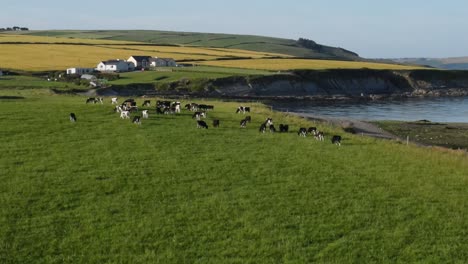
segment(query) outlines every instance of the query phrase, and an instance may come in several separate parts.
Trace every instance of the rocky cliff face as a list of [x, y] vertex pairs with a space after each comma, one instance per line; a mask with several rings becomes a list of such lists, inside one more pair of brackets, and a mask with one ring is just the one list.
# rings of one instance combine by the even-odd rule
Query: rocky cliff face
[[187, 86], [181, 87], [176, 83], [172, 84], [171, 89], [159, 90], [150, 85], [134, 85], [112, 88], [120, 94], [136, 94], [176, 96], [184, 95], [210, 97], [284, 99], [376, 99], [388, 97], [442, 96], [468, 96], [468, 71], [450, 71], [428, 70], [406, 71], [364, 70], [299, 71], [269, 76], [249, 77], [233, 77], [214, 80], [210, 80], [203, 84], [203, 88], [196, 91]]
[[211, 94], [215, 96], [238, 97], [264, 97], [269, 98], [273, 97], [284, 98], [358, 98], [367, 97], [372, 99], [391, 96], [432, 96], [451, 95], [455, 96], [468, 95], [468, 72], [444, 72], [428, 70], [424, 72], [418, 71], [383, 71], [361, 70], [337, 70], [333, 71], [300, 71], [285, 75], [268, 76], [250, 79], [237, 79], [233, 82], [229, 79], [223, 79], [212, 82], [209, 86], [212, 90]]

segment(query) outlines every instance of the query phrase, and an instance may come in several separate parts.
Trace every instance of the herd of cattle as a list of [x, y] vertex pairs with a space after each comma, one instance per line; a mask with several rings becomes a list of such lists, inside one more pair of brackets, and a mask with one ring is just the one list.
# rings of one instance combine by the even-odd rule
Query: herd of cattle
[[[198, 128], [208, 129], [208, 124], [204, 121], [202, 119], [207, 117], [207, 111], [214, 110], [214, 106], [194, 103], [185, 104], [184, 108], [189, 111], [193, 112], [192, 119], [196, 119]], [[131, 113], [134, 112], [140, 112], [135, 99], [127, 99], [121, 104], [118, 103], [118, 98], [111, 98], [111, 104], [115, 106], [114, 111], [119, 114], [121, 119], [130, 119]], [[177, 101], [176, 102], [168, 101], [156, 101], [156, 114], [176, 114], [181, 112], [181, 103]], [[325, 141], [325, 136], [323, 131], [318, 131], [316, 127], [312, 127], [306, 128], [302, 127], [297, 132], [298, 136], [305, 137], [309, 135], [313, 136], [317, 141]], [[259, 132], [265, 134], [267, 130], [272, 133], [277, 132], [272, 118], [268, 118], [260, 125]], [[149, 110], [141, 110], [141, 116], [134, 116], [132, 120], [133, 124], [141, 125], [142, 119], [149, 119]], [[248, 115], [240, 121], [240, 128], [246, 128], [248, 123], [250, 123], [252, 119], [250, 115]], [[98, 98], [89, 98], [86, 100], [86, 104], [91, 103], [95, 104], [98, 103], [103, 104], [103, 97]], [[250, 107], [239, 106], [235, 112], [244, 114], [250, 113]], [[335, 134], [331, 139], [331, 143], [341, 146], [341, 136]], [[279, 133], [289, 133], [289, 125], [285, 124], [279, 124]], [[77, 120], [75, 113], [70, 113], [69, 117], [71, 122], [76, 122]], [[220, 127], [220, 119], [213, 119], [213, 127]], [[151, 107], [151, 100], [145, 100], [142, 105], [142, 107]]]

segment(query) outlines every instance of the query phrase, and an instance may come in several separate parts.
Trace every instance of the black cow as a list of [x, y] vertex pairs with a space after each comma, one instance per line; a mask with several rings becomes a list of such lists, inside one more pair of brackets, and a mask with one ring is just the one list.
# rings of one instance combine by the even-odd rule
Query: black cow
[[139, 116], [135, 116], [132, 121], [132, 123], [139, 125], [141, 125], [141, 117]]
[[198, 120], [197, 123], [197, 128], [203, 128], [208, 129], [208, 126], [205, 121]]
[[307, 131], [309, 133], [307, 134], [315, 135], [317, 132], [317, 128], [315, 127], [309, 127]]
[[69, 118], [71, 122], [76, 122], [77, 121], [76, 116], [74, 113], [70, 113]]
[[337, 135], [334, 135], [332, 138], [332, 144], [337, 144], [335, 145], [341, 146], [341, 138], [342, 140], [341, 136]]
[[280, 124], [279, 127], [280, 133], [287, 133], [289, 129], [289, 125]]
[[220, 124], [220, 120], [216, 119], [214, 120], [213, 121], [213, 127], [219, 127]]
[[307, 133], [307, 129], [305, 128], [300, 128], [298, 132], [298, 135], [301, 136], [306, 137]]
[[209, 110], [214, 110], [214, 106], [212, 105], [207, 105], [206, 109]]
[[156, 106], [162, 108], [166, 108], [171, 107], [171, 101], [159, 101], [159, 99], [156, 103]]
[[250, 123], [251, 121], [251, 116], [247, 116], [246, 115], [245, 120]]
[[163, 114], [164, 113], [162, 109], [160, 107], [156, 107], [156, 113], [159, 114]]
[[151, 105], [151, 101], [149, 100], [145, 100], [142, 105], [142, 107], [150, 107]]
[[247, 112], [251, 113], [250, 112], [250, 107], [244, 107], [244, 113]]

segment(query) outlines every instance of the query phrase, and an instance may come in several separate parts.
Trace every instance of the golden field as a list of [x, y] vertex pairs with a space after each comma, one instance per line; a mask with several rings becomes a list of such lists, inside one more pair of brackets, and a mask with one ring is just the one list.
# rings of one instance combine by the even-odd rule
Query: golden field
[[[224, 57], [243, 57], [262, 58], [281, 55], [232, 49], [204, 48], [189, 47], [134, 45], [141, 43], [120, 41], [85, 39], [76, 39], [19, 35], [0, 34], [0, 68], [34, 71], [57, 70], [62, 70], [72, 67], [96, 67], [99, 62], [103, 60], [114, 59], [126, 59], [133, 55], [147, 55], [161, 57], [170, 57], [176, 60], [189, 60], [193, 61], [206, 60], [214, 60]], [[4, 44], [13, 42], [25, 44]], [[69, 45], [82, 43], [87, 45]], [[37, 42], [49, 44], [33, 44]]]
[[302, 59], [253, 59], [249, 60], [235, 60], [213, 61], [199, 61], [194, 63], [202, 65], [238, 68], [269, 70], [283, 70], [306, 69], [314, 70], [335, 69], [360, 69], [364, 68], [373, 69], [386, 69], [401, 70], [420, 69], [424, 69], [423, 67], [407, 66], [392, 64], [366, 62], [344, 61], [324, 60]]

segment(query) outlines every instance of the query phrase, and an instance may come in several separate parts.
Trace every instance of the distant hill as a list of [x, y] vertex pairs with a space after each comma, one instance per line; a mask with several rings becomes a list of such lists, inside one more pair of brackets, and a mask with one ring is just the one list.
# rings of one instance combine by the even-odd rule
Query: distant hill
[[455, 57], [451, 58], [408, 58], [392, 59], [392, 61], [399, 63], [415, 65], [421, 65], [428, 66], [441, 69], [454, 70], [468, 70], [468, 57]]
[[295, 40], [269, 37], [246, 35], [181, 32], [141, 30], [53, 30], [49, 31], [30, 31], [22, 34], [41, 36], [51, 36], [75, 38], [100, 39], [134, 41], [165, 45], [176, 45], [240, 49], [260, 52], [277, 53], [306, 58], [325, 59], [354, 60], [361, 60], [358, 54], [344, 49], [322, 45], [310, 40], [306, 39]]

